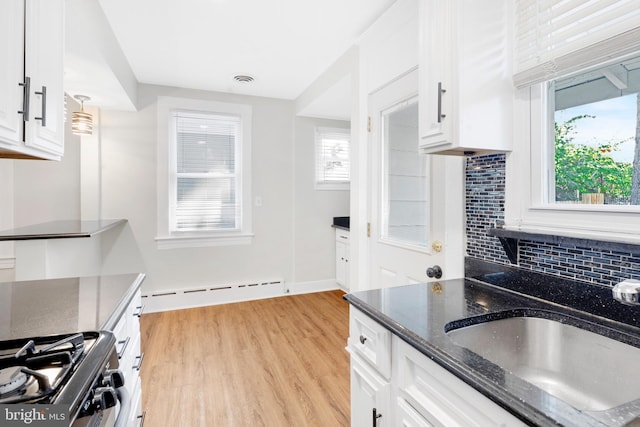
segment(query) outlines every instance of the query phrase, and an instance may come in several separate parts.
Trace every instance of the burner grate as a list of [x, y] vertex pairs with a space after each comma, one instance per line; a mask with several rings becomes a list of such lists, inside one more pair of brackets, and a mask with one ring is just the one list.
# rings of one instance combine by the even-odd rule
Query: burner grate
[[0, 404], [13, 403], [40, 402], [45, 403], [48, 397], [55, 393], [72, 372], [77, 362], [81, 360], [85, 352], [85, 337], [82, 333], [69, 335], [38, 338], [28, 340], [4, 342], [0, 343]]

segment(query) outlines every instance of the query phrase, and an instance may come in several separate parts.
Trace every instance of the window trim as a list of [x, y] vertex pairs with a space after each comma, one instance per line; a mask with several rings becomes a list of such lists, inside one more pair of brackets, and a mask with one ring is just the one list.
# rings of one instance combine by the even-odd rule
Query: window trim
[[506, 174], [505, 229], [563, 236], [640, 244], [640, 229], [637, 225], [640, 207], [624, 206], [572, 205], [549, 203], [546, 195], [548, 186], [549, 178], [545, 171], [547, 159], [544, 143], [549, 141], [549, 128], [550, 120], [548, 116], [546, 83], [538, 83], [529, 87], [517, 90], [514, 108], [514, 137], [516, 142], [513, 152], [507, 155]]
[[[253, 238], [252, 229], [251, 152], [251, 125], [252, 109], [250, 105], [230, 103], [198, 99], [159, 96], [157, 102], [157, 232], [156, 239], [157, 249], [168, 249], [192, 247], [220, 246], [250, 244]], [[240, 116], [242, 121], [241, 130], [242, 137], [239, 162], [241, 169], [239, 186], [241, 197], [241, 225], [238, 231], [223, 230], [219, 231], [170, 231], [171, 192], [172, 186], [171, 162], [175, 160], [175, 148], [172, 143], [171, 128], [171, 114], [177, 110], [184, 110], [205, 113]]]
[[345, 128], [321, 126], [316, 126], [314, 129], [314, 190], [345, 191], [350, 190], [350, 185], [351, 181], [318, 181], [318, 171], [320, 167], [319, 163], [321, 158], [320, 154], [322, 150], [320, 135], [331, 133], [343, 134], [348, 135], [349, 157], [350, 170], [351, 168], [351, 134], [349, 128]]

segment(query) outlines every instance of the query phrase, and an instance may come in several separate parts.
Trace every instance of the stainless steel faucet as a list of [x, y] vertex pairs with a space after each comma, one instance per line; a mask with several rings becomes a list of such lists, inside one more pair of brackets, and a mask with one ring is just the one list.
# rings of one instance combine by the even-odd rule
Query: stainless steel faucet
[[612, 292], [614, 299], [622, 303], [629, 305], [640, 305], [640, 281], [632, 279], [627, 279], [613, 286]]

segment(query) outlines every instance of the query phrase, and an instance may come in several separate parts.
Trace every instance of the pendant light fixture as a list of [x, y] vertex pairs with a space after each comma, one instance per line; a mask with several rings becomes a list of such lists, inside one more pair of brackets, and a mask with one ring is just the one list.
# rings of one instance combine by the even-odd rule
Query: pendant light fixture
[[81, 110], [78, 112], [72, 112], [72, 133], [79, 135], [91, 135], [93, 128], [93, 119], [91, 114], [84, 112], [84, 102], [90, 100], [91, 98], [87, 96], [81, 95], [76, 95], [73, 97], [81, 103]]

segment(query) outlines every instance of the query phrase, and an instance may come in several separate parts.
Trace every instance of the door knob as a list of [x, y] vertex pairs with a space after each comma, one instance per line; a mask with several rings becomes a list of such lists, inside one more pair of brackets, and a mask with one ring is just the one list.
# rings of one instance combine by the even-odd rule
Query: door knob
[[437, 265], [434, 265], [434, 266], [427, 268], [426, 273], [429, 278], [434, 278], [439, 279], [441, 278], [443, 273], [441, 267]]

